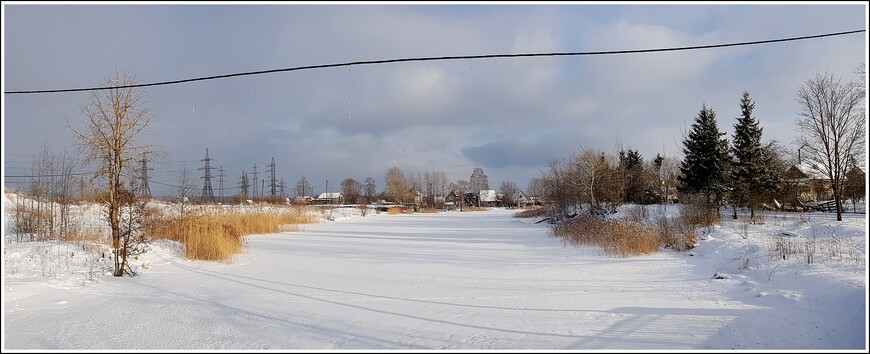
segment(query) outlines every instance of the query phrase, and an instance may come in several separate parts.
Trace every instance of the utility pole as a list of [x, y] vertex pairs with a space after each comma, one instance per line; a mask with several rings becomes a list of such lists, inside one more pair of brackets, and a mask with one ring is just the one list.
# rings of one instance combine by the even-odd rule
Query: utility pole
[[206, 147], [206, 159], [200, 160], [205, 162], [204, 168], [200, 168], [197, 170], [204, 170], [204, 177], [203, 175], [204, 182], [202, 194], [202, 200], [205, 201], [210, 200], [213, 204], [215, 201], [211, 184], [211, 175], [210, 171], [215, 168], [210, 166], [210, 161], [213, 161], [209, 158], [208, 149]]

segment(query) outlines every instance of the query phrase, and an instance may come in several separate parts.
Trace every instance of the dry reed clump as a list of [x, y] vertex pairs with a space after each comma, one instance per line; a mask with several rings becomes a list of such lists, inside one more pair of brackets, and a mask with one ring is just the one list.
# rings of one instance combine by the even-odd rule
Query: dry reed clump
[[522, 211], [518, 212], [513, 215], [514, 218], [532, 218], [541, 217], [546, 215], [546, 209], [539, 207], [534, 208], [529, 208]]
[[107, 241], [107, 236], [102, 233], [95, 231], [90, 231], [74, 230], [69, 232], [62, 235], [61, 240], [68, 242], [82, 242], [99, 243]]
[[652, 226], [641, 223], [625, 220], [614, 220], [591, 216], [584, 216], [567, 221], [552, 228], [551, 231], [555, 236], [562, 237], [565, 242], [577, 246], [596, 246], [602, 248], [607, 255], [625, 257], [644, 254], [648, 254], [658, 251], [662, 243], [662, 236], [659, 230]]
[[243, 213], [238, 212], [210, 213], [186, 216], [158, 217], [151, 221], [150, 230], [153, 238], [163, 238], [178, 241], [185, 245], [185, 254], [188, 259], [229, 261], [234, 254], [239, 253], [242, 249], [242, 242], [241, 237], [245, 235], [274, 233], [284, 231], [297, 231], [299, 224], [316, 223], [318, 219], [298, 209], [294, 208], [289, 210], [275, 213], [262, 211]]
[[387, 209], [387, 214], [390, 215], [402, 214], [404, 212], [404, 208], [399, 206], [392, 206]]
[[655, 225], [661, 236], [664, 246], [680, 252], [694, 248], [697, 242], [696, 233], [698, 225], [688, 221], [682, 217], [670, 218], [664, 215], [660, 215], [655, 218]]
[[437, 209], [433, 208], [424, 208], [419, 211], [422, 213], [436, 213], [438, 212]]
[[702, 196], [696, 195], [686, 196], [687, 201], [680, 210], [680, 217], [685, 224], [696, 226], [712, 226], [720, 220], [716, 212], [716, 208], [712, 207], [707, 204]]
[[469, 206], [466, 206], [461, 210], [465, 212], [484, 211], [490, 211], [490, 208], [484, 207]]

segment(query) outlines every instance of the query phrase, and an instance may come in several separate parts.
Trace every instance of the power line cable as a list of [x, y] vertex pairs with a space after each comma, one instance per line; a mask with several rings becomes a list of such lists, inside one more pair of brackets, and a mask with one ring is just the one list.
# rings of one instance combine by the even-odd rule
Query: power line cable
[[106, 87], [77, 88], [69, 89], [39, 90], [5, 91], [4, 94], [36, 94], [74, 92], [158, 86], [245, 76], [314, 69], [350, 66], [392, 63], [401, 62], [450, 60], [500, 58], [528, 57], [579, 56], [626, 54], [662, 52], [718, 48], [775, 43], [845, 35], [867, 31], [863, 29], [815, 35], [766, 40], [709, 45], [648, 49], [580, 52], [523, 53], [519, 54], [498, 54], [407, 58], [364, 61], [314, 65], [245, 72], [160, 82]]
[[4, 175], [3, 178], [30, 178], [51, 177], [63, 177], [67, 176], [90, 175], [96, 172], [84, 172], [82, 173], [78, 173], [56, 174], [34, 175]]

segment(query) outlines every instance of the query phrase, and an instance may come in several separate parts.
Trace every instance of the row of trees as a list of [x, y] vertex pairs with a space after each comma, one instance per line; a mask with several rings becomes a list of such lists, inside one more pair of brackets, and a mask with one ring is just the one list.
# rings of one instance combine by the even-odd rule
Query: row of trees
[[[441, 208], [445, 198], [451, 191], [458, 196], [461, 203], [465, 203], [465, 196], [470, 193], [475, 195], [482, 190], [490, 190], [489, 179], [481, 167], [474, 167], [468, 179], [461, 179], [450, 182], [445, 173], [440, 171], [426, 171], [421, 174], [407, 174], [397, 167], [392, 167], [385, 174], [386, 187], [382, 199], [400, 203], [406, 203], [414, 201], [416, 192], [421, 192], [421, 201], [424, 207]], [[508, 180], [503, 180], [498, 189], [502, 196], [502, 203], [507, 206], [515, 205], [517, 196], [521, 191], [514, 181]], [[533, 178], [530, 182], [527, 194], [541, 196], [543, 192], [543, 183], [541, 178]]]
[[[737, 208], [748, 207], [752, 219], [760, 206], [773, 200], [786, 201], [797, 194], [795, 181], [786, 179], [786, 172], [795, 162], [790, 153], [776, 141], [762, 142], [762, 128], [753, 113], [755, 103], [748, 92], [744, 92], [739, 103], [740, 111], [730, 140], [718, 128], [715, 111], [703, 104], [683, 142], [684, 158], [680, 161], [659, 156], [647, 163], [637, 151], [620, 149], [616, 156], [589, 148], [584, 148], [565, 159], [551, 162], [542, 179], [543, 195], [551, 205], [551, 213], [558, 218], [579, 213], [584, 208], [588, 214], [601, 215], [614, 212], [619, 204], [627, 203], [649, 204], [673, 199], [673, 189], [681, 196], [700, 196], [707, 210], [719, 217], [721, 206], [732, 206], [732, 218], [737, 218]], [[858, 158], [864, 157], [866, 108], [862, 106], [866, 76], [863, 65], [858, 68], [859, 80], [846, 83], [830, 74], [819, 74], [798, 90], [798, 101], [803, 107], [796, 124], [801, 134], [795, 142], [802, 149], [806, 160], [820, 169], [828, 179], [836, 205], [838, 220], [842, 220], [842, 200], [846, 198], [861, 199], [866, 192], [866, 179], [856, 167]]]
[[[733, 207], [735, 219], [737, 207], [749, 207], [752, 219], [759, 205], [778, 197], [785, 201], [789, 193], [782, 193], [795, 186], [784, 181], [784, 175], [790, 164], [784, 156], [782, 148], [777, 143], [761, 144], [762, 129], [752, 113], [755, 105], [748, 92], [744, 92], [740, 103], [741, 115], [737, 120], [731, 144], [718, 129], [714, 111], [703, 105], [683, 143], [685, 157], [680, 166], [679, 187], [682, 193], [703, 195], [708, 208], [717, 210], [726, 203]], [[842, 221], [842, 201], [846, 196], [858, 197], [864, 194], [866, 183], [863, 177], [854, 176], [847, 185], [847, 172], [856, 171], [858, 157], [864, 157], [866, 109], [862, 105], [865, 96], [864, 87], [865, 78], [863, 65], [858, 69], [859, 81], [845, 82], [831, 74], [818, 74], [803, 85], [798, 91], [798, 101], [803, 109], [796, 122], [800, 134], [796, 141], [807, 161], [818, 168], [828, 179], [836, 206], [837, 220]]]
[[620, 150], [619, 155], [611, 155], [589, 148], [584, 148], [565, 159], [552, 161], [540, 182], [536, 180], [530, 181], [529, 190], [540, 188], [545, 199], [549, 202], [553, 216], [561, 218], [579, 213], [584, 209], [590, 215], [604, 215], [614, 212], [618, 206], [626, 202], [645, 204], [662, 202], [667, 199], [674, 187], [678, 172], [676, 160], [658, 155], [651, 161], [645, 161], [637, 150]]
[[78, 238], [81, 226], [72, 221], [71, 206], [75, 201], [92, 198], [92, 189], [84, 177], [73, 172], [78, 163], [66, 150], [58, 154], [47, 145], [43, 145], [39, 152], [33, 157], [26, 182], [21, 191], [27, 194], [28, 200], [15, 203], [11, 211], [10, 225], [18, 241], [30, 240], [35, 241], [43, 241], [63, 239], [68, 240]]
[[731, 143], [718, 128], [715, 111], [703, 104], [683, 144], [684, 158], [680, 166], [678, 190], [682, 193], [702, 195], [708, 209], [715, 209], [719, 216], [719, 207], [726, 202], [732, 206], [734, 219], [738, 207], [750, 207], [750, 217], [754, 218], [756, 209], [763, 203], [773, 201], [783, 189], [783, 177], [789, 165], [784, 159], [777, 143], [773, 142], [763, 145], [761, 139], [763, 130], [752, 113], [755, 105], [748, 92], [744, 92], [740, 102], [741, 115], [737, 118]]

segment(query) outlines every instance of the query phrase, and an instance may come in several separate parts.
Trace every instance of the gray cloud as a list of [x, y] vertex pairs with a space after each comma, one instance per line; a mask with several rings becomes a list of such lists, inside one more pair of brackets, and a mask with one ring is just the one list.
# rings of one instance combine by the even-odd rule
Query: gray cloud
[[[538, 176], [550, 160], [564, 157], [583, 146], [611, 152], [620, 146], [639, 150], [646, 159], [661, 153], [678, 156], [682, 134], [704, 103], [716, 110], [721, 130], [731, 132], [743, 89], [752, 93], [766, 139], [790, 143], [795, 134], [791, 125], [799, 109], [794, 100], [796, 88], [819, 71], [828, 70], [848, 77], [866, 53], [866, 34], [770, 45], [687, 52], [615, 56], [500, 59], [389, 64], [290, 72], [149, 88], [149, 101], [155, 113], [145, 142], [162, 146], [169, 155], [155, 170], [154, 180], [171, 183], [182, 164], [197, 169], [206, 149], [228, 171], [226, 184], [235, 186], [242, 171], [256, 164], [262, 172], [273, 155], [284, 182], [293, 183], [303, 175], [317, 183], [372, 176], [382, 184], [384, 171], [395, 165], [410, 173], [431, 169], [443, 171], [452, 179], [467, 178], [475, 166], [484, 166], [493, 186], [508, 178], [523, 186], [528, 178]], [[16, 90], [92, 86], [115, 69], [132, 71], [144, 82], [308, 65], [388, 58], [552, 51], [596, 51], [710, 44], [813, 34], [865, 28], [865, 5], [547, 5], [543, 6], [259, 5], [4, 5], [4, 90]], [[73, 145], [72, 136], [63, 125], [82, 121], [79, 111], [87, 93], [4, 96], [3, 132], [6, 175], [45, 142], [59, 149]]]

